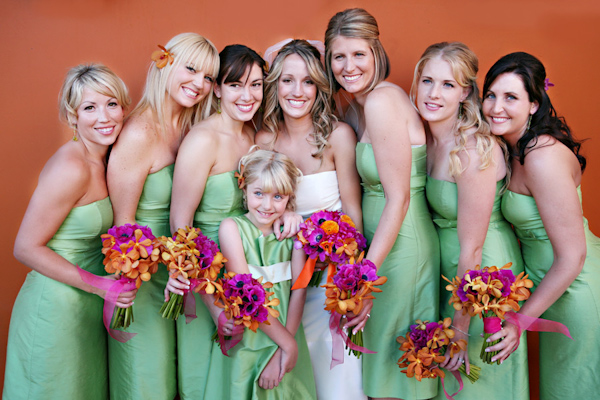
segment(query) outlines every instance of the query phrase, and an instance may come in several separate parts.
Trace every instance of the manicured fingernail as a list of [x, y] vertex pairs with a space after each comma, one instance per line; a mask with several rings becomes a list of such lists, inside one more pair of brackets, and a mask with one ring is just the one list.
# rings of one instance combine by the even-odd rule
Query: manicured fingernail
[[488, 343], [492, 342], [491, 341], [490, 338], [486, 339], [487, 344]]
[[490, 350], [491, 349], [487, 348], [486, 347], [485, 352], [490, 352]]
[[361, 328], [361, 332], [364, 332], [364, 328], [365, 327]]
[[502, 364], [504, 360], [503, 360], [499, 362], [501, 363], [499, 364]]
[[494, 357], [492, 357], [491, 362], [495, 362], [496, 360], [496, 358]]
[[133, 300], [131, 304], [133, 305], [134, 304]]

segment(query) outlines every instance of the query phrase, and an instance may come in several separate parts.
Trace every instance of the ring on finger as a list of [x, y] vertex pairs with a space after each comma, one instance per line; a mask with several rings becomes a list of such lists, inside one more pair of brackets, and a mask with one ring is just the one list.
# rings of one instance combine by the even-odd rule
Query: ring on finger
[[368, 313], [366, 314], [369, 319], [371, 315], [370, 314], [370, 313]]

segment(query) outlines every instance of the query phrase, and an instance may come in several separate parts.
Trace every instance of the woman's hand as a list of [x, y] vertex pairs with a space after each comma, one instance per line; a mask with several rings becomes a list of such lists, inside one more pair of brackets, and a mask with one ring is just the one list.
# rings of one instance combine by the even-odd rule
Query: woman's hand
[[[449, 371], [457, 371], [459, 367], [463, 364], [465, 364], [467, 376], [470, 372], [470, 362], [467, 350], [460, 350], [459, 352], [455, 353], [453, 357], [450, 357], [450, 352], [448, 349], [445, 356], [445, 361], [440, 364], [440, 367], [447, 369]], [[456, 342], [462, 339], [468, 342], [468, 336], [461, 332], [455, 330], [455, 336], [451, 342]]]
[[266, 366], [261, 373], [258, 382], [260, 387], [267, 390], [272, 389], [278, 386], [281, 380], [281, 358], [282, 352], [279, 347], [271, 358]]
[[[298, 214], [292, 211], [286, 210], [282, 216], [274, 222], [273, 227], [276, 238], [280, 241], [284, 239], [293, 237], [297, 234], [300, 229], [300, 225], [303, 221], [303, 218]], [[283, 230], [280, 229], [282, 223], [283, 225]]]
[[349, 311], [346, 315], [348, 322], [344, 326], [344, 328], [349, 329], [353, 327], [353, 334], [356, 334], [359, 330], [363, 330], [366, 323], [370, 315], [371, 310], [373, 306], [372, 299], [363, 300], [363, 307], [360, 313], [357, 315]]
[[518, 348], [519, 344], [520, 336], [518, 327], [511, 323], [504, 321], [504, 327], [487, 339], [487, 342], [491, 342], [502, 339], [499, 343], [486, 349], [486, 352], [501, 351], [490, 360], [493, 362], [500, 360], [500, 364], [506, 359]]
[[178, 275], [177, 280], [170, 277], [164, 290], [165, 301], [168, 301], [170, 297], [170, 293], [184, 296], [184, 290], [188, 290], [190, 287], [190, 281], [182, 276], [183, 275]]
[[[117, 307], [123, 308], [127, 308], [132, 306], [138, 290], [137, 288], [130, 291], [124, 292], [119, 294], [115, 303]], [[100, 297], [104, 299], [106, 298], [107, 292], [106, 290], [96, 289], [95, 293]], [[117, 280], [121, 278], [117, 275], [111, 275], [105, 277], [112, 280]]]

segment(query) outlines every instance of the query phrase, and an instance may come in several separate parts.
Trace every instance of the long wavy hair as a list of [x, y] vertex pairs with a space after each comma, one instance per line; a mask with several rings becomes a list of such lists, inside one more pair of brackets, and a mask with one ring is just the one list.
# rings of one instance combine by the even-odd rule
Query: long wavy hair
[[415, 68], [413, 81], [410, 93], [410, 98], [415, 108], [419, 82], [425, 65], [432, 59], [439, 57], [450, 65], [454, 78], [460, 87], [468, 89], [469, 94], [461, 104], [462, 111], [460, 117], [456, 121], [453, 131], [456, 140], [456, 145], [450, 152], [449, 172], [451, 176], [458, 177], [467, 168], [460, 162], [459, 153], [465, 151], [469, 136], [473, 136], [476, 140], [476, 150], [481, 158], [480, 170], [484, 170], [493, 164], [493, 155], [494, 143], [499, 142], [495, 136], [491, 134], [489, 125], [483, 117], [481, 110], [481, 104], [478, 86], [476, 81], [478, 69], [478, 57], [466, 45], [460, 42], [441, 42], [429, 46], [422, 55]]
[[273, 134], [273, 139], [270, 143], [271, 147], [275, 144], [283, 119], [283, 112], [278, 99], [279, 80], [281, 76], [285, 59], [292, 54], [300, 56], [305, 63], [310, 77], [317, 89], [316, 99], [310, 111], [314, 130], [311, 143], [318, 149], [310, 155], [316, 158], [322, 159], [324, 150], [328, 145], [328, 139], [338, 119], [333, 114], [333, 108], [329, 83], [326, 73], [320, 60], [320, 54], [318, 50], [305, 40], [293, 40], [282, 47], [272, 64], [271, 68], [265, 82], [265, 103], [263, 119], [263, 125], [265, 129]]
[[486, 75], [483, 90], [484, 98], [493, 82], [503, 73], [514, 73], [520, 77], [531, 102], [537, 102], [539, 106], [537, 110], [532, 116], [529, 128], [518, 141], [515, 149], [511, 149], [511, 155], [517, 157], [521, 165], [523, 165], [527, 154], [535, 147], [541, 135], [549, 135], [568, 147], [576, 155], [583, 173], [586, 166], [586, 159], [580, 153], [581, 142], [574, 138], [564, 118], [558, 116], [545, 89], [546, 72], [544, 66], [536, 57], [524, 52], [515, 52], [500, 58], [490, 69]]
[[332, 56], [331, 47], [333, 42], [337, 37], [342, 36], [348, 38], [355, 38], [367, 40], [374, 57], [375, 67], [375, 72], [373, 80], [367, 89], [365, 89], [365, 93], [374, 89], [377, 85], [388, 77], [390, 73], [390, 66], [389, 59], [379, 39], [379, 30], [377, 22], [375, 18], [365, 10], [360, 8], [347, 9], [336, 14], [330, 19], [325, 35], [325, 63], [326, 69], [330, 82], [332, 92], [337, 92], [341, 87], [333, 75], [331, 67], [331, 60]]
[[[132, 112], [131, 116], [143, 113], [147, 109], [151, 109], [153, 117], [160, 127], [162, 132], [166, 132], [168, 115], [165, 115], [165, 99], [170, 95], [168, 92], [173, 72], [182, 65], [189, 66], [215, 78], [219, 70], [219, 56], [216, 47], [207, 39], [195, 33], [182, 33], [172, 38], [165, 47], [173, 56], [174, 60], [173, 64], [168, 63], [162, 68], [158, 68], [155, 62], [151, 62], [148, 72], [145, 88], [142, 98]], [[210, 113], [212, 94], [212, 89], [204, 99], [194, 106], [183, 110], [179, 118], [178, 127], [181, 135], [188, 131], [192, 125], [207, 117]]]

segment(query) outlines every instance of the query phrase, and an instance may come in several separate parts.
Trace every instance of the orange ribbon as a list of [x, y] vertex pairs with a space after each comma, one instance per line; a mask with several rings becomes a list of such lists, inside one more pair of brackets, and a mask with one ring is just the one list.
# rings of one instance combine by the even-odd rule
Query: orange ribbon
[[328, 265], [327, 279], [327, 283], [333, 283], [333, 278], [336, 273], [336, 267], [334, 263], [330, 262]]
[[302, 289], [307, 287], [313, 275], [316, 263], [316, 258], [311, 258], [309, 257], [306, 262], [298, 278], [292, 287], [292, 290], [298, 289]]

